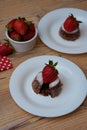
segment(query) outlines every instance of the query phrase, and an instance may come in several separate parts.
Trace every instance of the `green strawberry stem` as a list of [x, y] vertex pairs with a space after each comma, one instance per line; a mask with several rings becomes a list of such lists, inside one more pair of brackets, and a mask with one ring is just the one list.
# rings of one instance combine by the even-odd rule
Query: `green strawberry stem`
[[32, 21], [27, 21], [28, 26], [29, 25], [33, 24]]
[[25, 17], [18, 17], [18, 20], [21, 20], [26, 21]]
[[26, 25], [31, 25], [32, 23], [32, 21], [27, 21], [25, 17], [18, 17], [18, 20], [22, 20], [26, 22], [28, 24]]
[[55, 68], [58, 63], [58, 62], [53, 63], [52, 59], [51, 61], [50, 59], [48, 64], [45, 65], [49, 65], [52, 66], [57, 72], [59, 71]]
[[82, 21], [77, 20], [76, 17], [75, 18], [73, 14], [69, 15], [69, 17], [71, 17], [75, 19], [77, 22], [79, 26], [79, 23], [82, 23]]

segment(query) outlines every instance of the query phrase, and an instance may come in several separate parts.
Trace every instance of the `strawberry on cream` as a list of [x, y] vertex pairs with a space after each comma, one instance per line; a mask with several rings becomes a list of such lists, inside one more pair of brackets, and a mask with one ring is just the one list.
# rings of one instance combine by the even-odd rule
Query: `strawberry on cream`
[[72, 14], [68, 16], [65, 20], [61, 26], [59, 30], [59, 35], [64, 39], [69, 41], [73, 41], [77, 40], [80, 36], [80, 28], [79, 27], [80, 23], [83, 23], [80, 21], [78, 21], [76, 17], [75, 18], [73, 14]]
[[77, 28], [74, 30], [70, 32], [69, 33], [66, 29], [65, 31], [64, 25], [63, 23], [61, 27], [62, 29], [62, 30], [66, 32], [68, 34], [74, 34], [74, 33], [78, 32], [79, 28]]
[[[39, 72], [36, 77], [36, 79], [39, 83], [41, 86], [43, 83], [43, 81], [42, 72]], [[57, 76], [57, 79], [50, 83], [49, 84], [49, 88], [53, 88], [55, 86], [59, 83], [59, 78]]]

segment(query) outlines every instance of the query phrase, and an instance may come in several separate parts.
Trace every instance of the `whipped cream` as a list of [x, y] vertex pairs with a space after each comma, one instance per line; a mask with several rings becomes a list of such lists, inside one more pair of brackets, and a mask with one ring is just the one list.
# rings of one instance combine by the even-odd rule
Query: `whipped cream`
[[49, 84], [49, 88], [52, 88], [56, 86], [59, 82], [59, 78], [57, 78], [57, 79]]
[[41, 86], [43, 83], [42, 72], [39, 72], [36, 77], [36, 79], [40, 84]]
[[68, 34], [72, 34], [76, 33], [79, 29], [78, 28], [71, 32], [66, 31], [63, 24], [62, 23], [62, 27], [61, 25], [63, 31], [64, 31]]

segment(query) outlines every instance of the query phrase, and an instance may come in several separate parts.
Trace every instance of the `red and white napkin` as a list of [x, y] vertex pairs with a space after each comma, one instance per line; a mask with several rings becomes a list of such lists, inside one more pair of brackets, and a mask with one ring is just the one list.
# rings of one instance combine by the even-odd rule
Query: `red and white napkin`
[[13, 68], [13, 66], [10, 60], [7, 56], [1, 56], [0, 54], [0, 71], [8, 70], [9, 69]]

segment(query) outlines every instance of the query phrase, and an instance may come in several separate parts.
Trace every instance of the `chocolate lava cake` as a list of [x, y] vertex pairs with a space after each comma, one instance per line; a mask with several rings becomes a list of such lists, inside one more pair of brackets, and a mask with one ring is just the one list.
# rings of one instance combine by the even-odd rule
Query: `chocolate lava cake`
[[41, 72], [38, 73], [35, 77], [32, 83], [32, 87], [34, 91], [36, 94], [40, 94], [44, 96], [49, 96], [49, 95], [53, 98], [59, 95], [61, 91], [61, 88], [62, 84], [59, 78], [59, 75], [58, 70], [55, 69], [56, 64], [57, 66], [57, 61], [54, 65], [53, 63], [54, 62], [50, 60], [48, 65], [47, 63], [46, 65]]
[[79, 23], [81, 23], [81, 21], [78, 21], [73, 15], [72, 13], [71, 15], [67, 17], [67, 18], [63, 24], [60, 28], [59, 30], [59, 34], [63, 39], [71, 41], [74, 41], [80, 37], [80, 32]]

